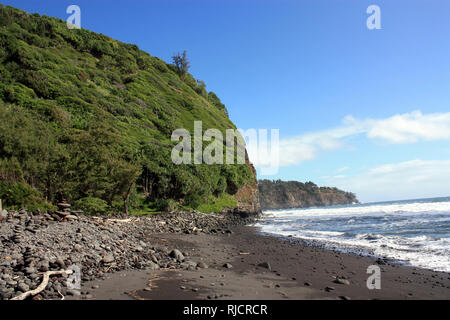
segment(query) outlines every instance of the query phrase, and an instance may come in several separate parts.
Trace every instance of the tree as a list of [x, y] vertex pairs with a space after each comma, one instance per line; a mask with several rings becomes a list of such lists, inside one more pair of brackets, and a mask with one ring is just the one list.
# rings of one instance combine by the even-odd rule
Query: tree
[[190, 67], [190, 63], [188, 59], [187, 58], [187, 52], [185, 49], [182, 54], [178, 53], [175, 54], [172, 58], [174, 63], [181, 78], [184, 78]]

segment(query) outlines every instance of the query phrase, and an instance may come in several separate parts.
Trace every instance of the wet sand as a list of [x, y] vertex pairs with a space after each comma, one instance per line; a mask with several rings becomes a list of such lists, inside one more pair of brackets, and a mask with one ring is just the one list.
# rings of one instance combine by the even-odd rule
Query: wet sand
[[[286, 239], [260, 234], [256, 228], [247, 226], [232, 228], [232, 233], [204, 234], [147, 234], [147, 242], [169, 249], [177, 248], [186, 253], [186, 260], [205, 263], [209, 268], [194, 268], [194, 270], [164, 269], [148, 271], [124, 271], [111, 274], [104, 280], [99, 280], [83, 283], [82, 291], [83, 295], [89, 294], [92, 299], [110, 300], [127, 299], [152, 300], [186, 300], [221, 299], [246, 300], [299, 299], [364, 299], [440, 299], [450, 300], [450, 274], [400, 265], [392, 262], [377, 261], [372, 258], [337, 252], [307, 245]], [[381, 289], [368, 290], [366, 283], [368, 277], [367, 268], [371, 265], [379, 266], [381, 271]], [[270, 269], [258, 265], [263, 262], [270, 264]], [[336, 284], [336, 277], [347, 280]], [[231, 264], [231, 268], [223, 267], [226, 263]]]

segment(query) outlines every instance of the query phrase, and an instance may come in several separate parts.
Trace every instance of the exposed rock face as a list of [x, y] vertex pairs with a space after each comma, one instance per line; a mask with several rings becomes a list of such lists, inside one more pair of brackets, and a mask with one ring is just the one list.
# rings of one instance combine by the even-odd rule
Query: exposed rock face
[[355, 203], [359, 202], [353, 193], [343, 191], [336, 188], [320, 187], [311, 182], [303, 183], [295, 181], [283, 181], [279, 180], [275, 181], [265, 180], [260, 180], [258, 184], [260, 201], [262, 210], [273, 209], [302, 208], [317, 206], [322, 206], [341, 205]]
[[252, 182], [245, 185], [240, 188], [235, 195], [236, 199], [238, 200], [238, 204], [237, 211], [252, 214], [256, 214], [261, 212], [260, 200], [259, 193], [258, 184], [256, 175], [256, 171], [253, 165], [249, 160], [246, 151], [246, 163], [250, 168], [252, 172], [254, 178]]

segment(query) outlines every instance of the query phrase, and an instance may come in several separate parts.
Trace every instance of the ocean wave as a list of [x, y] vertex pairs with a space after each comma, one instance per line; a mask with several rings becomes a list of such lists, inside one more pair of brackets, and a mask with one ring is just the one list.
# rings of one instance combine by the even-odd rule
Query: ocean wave
[[264, 214], [269, 217], [280, 218], [284, 217], [289, 218], [300, 216], [304, 217], [311, 216], [317, 217], [320, 216], [328, 217], [335, 216], [342, 216], [380, 214], [384, 215], [386, 214], [401, 215], [405, 213], [411, 214], [414, 213], [437, 213], [439, 212], [446, 213], [450, 212], [450, 201], [431, 202], [402, 203], [398, 203], [366, 205], [357, 205], [338, 207], [308, 208], [309, 209], [292, 209], [272, 211], [264, 211]]
[[437, 239], [427, 236], [420, 236], [409, 238], [394, 236], [385, 236], [377, 234], [359, 234], [351, 238], [344, 238], [349, 233], [335, 232], [313, 231], [306, 230], [298, 232], [287, 231], [282, 228], [272, 228], [268, 226], [261, 225], [262, 231], [268, 233], [276, 234], [284, 236], [293, 236], [305, 240], [312, 240], [321, 243], [326, 248], [347, 252], [362, 253], [366, 255], [393, 259], [406, 264], [438, 271], [450, 272], [450, 239]]
[[291, 236], [322, 245], [326, 248], [392, 259], [409, 265], [441, 271], [450, 272], [450, 201], [422, 201], [418, 202], [391, 203], [337, 207], [283, 210], [270, 212], [265, 212], [264, 219], [257, 224], [262, 232], [284, 236]]

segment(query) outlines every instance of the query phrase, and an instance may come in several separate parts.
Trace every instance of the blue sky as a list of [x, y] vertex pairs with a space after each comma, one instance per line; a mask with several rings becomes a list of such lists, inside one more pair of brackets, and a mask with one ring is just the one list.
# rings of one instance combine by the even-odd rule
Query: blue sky
[[[137, 45], [144, 50], [167, 61], [177, 51], [187, 50], [192, 64], [191, 73], [197, 78], [205, 81], [208, 89], [216, 92], [228, 108], [231, 118], [240, 129], [280, 129], [281, 165], [277, 174], [260, 178], [313, 181], [320, 185], [331, 185], [355, 192], [362, 201], [392, 200], [450, 195], [450, 2], [446, 0], [397, 0], [393, 1], [363, 0], [169, 0], [139, 1], [75, 0], [67, 1], [55, 0], [25, 1], [0, 1], [27, 11], [67, 19], [66, 8], [72, 4], [80, 5], [82, 13], [82, 27]], [[367, 6], [377, 4], [381, 10], [381, 30], [369, 30], [366, 26]]]

